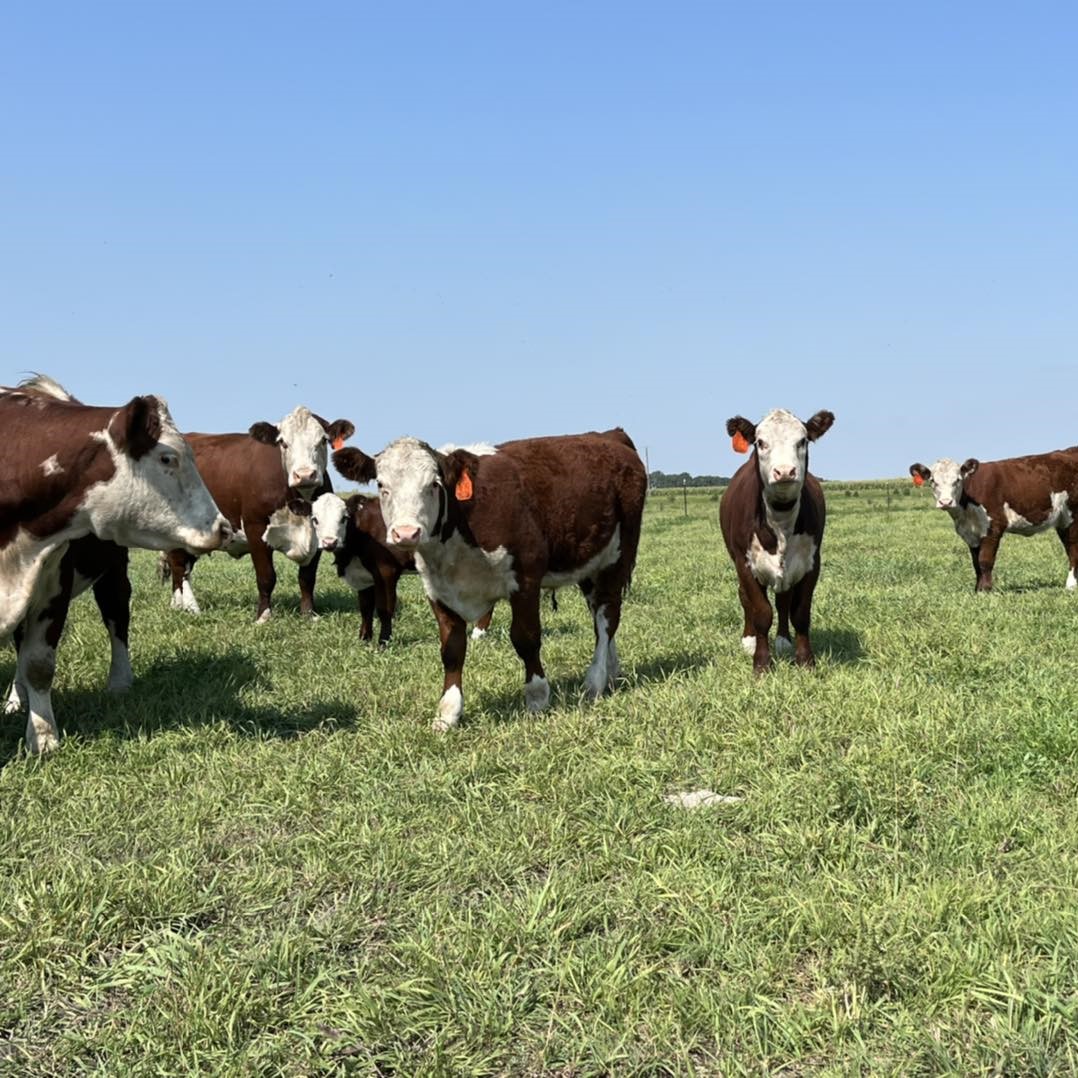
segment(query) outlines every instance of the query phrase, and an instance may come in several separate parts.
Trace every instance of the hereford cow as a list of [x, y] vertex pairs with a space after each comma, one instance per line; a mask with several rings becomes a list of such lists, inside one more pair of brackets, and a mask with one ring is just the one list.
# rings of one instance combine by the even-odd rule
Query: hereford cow
[[193, 455], [175, 426], [163, 400], [152, 396], [135, 397], [123, 407], [91, 407], [74, 400], [52, 380], [39, 376], [20, 387], [0, 389], [0, 428], [5, 433], [0, 449], [0, 639], [14, 637], [18, 652], [13, 698], [27, 708], [26, 748], [34, 754], [57, 746], [60, 736], [50, 703], [57, 648], [71, 595], [97, 580], [99, 604], [113, 639], [112, 688], [131, 680], [126, 651], [126, 552], [119, 554], [111, 544], [162, 549], [180, 544], [194, 553], [207, 553], [227, 543], [232, 532], [198, 474]]
[[[727, 421], [727, 429], [739, 453], [755, 447], [752, 457], [733, 476], [720, 502], [720, 524], [727, 549], [735, 565], [744, 617], [742, 645], [754, 658], [754, 672], [761, 675], [771, 664], [769, 637], [773, 613], [766, 589], [774, 588], [779, 621], [775, 650], [794, 650], [795, 663], [806, 666], [815, 665], [809, 637], [812, 598], [820, 569], [820, 553], [825, 521], [825, 502], [819, 481], [808, 470], [808, 445], [826, 433], [835, 421], [831, 411], [819, 411], [806, 423], [781, 408], [768, 413], [757, 425], [738, 415]], [[791, 646], [788, 628], [791, 620], [797, 637]]]
[[[341, 418], [330, 424], [301, 405], [277, 425], [265, 422], [253, 424], [248, 434], [187, 434], [204, 481], [235, 530], [235, 542], [227, 551], [237, 557], [249, 553], [254, 565], [258, 592], [257, 621], [266, 622], [271, 615], [271, 597], [276, 581], [272, 550], [279, 549], [299, 564], [300, 610], [305, 615], [314, 614], [314, 591], [319, 555], [307, 522], [290, 514], [286, 504], [297, 495], [306, 501], [332, 488], [326, 471], [328, 444], [338, 448], [355, 431], [352, 423]], [[168, 560], [172, 586], [172, 606], [196, 615], [201, 612], [190, 583], [196, 558], [180, 550], [169, 551]]]
[[546, 708], [551, 694], [540, 659], [541, 631], [539, 613], [541, 588], [579, 583], [592, 612], [597, 646], [584, 683], [588, 694], [595, 699], [620, 675], [615, 640], [623, 593], [629, 583], [637, 552], [647, 481], [646, 471], [628, 436], [620, 429], [606, 432], [505, 442], [484, 456], [461, 448], [444, 455], [414, 438], [399, 438], [373, 459], [352, 448], [335, 453], [334, 462], [341, 474], [360, 483], [377, 479], [389, 546], [413, 554], [440, 630], [445, 685], [432, 727], [439, 732], [457, 725], [463, 711], [462, 672], [467, 646], [467, 622], [484, 616], [498, 599], [507, 599], [512, 610], [510, 638], [525, 667], [525, 702], [531, 712]]
[[991, 591], [993, 569], [1000, 541], [1006, 531], [1029, 536], [1054, 527], [1066, 552], [1069, 565], [1066, 589], [1078, 588], [1078, 482], [1078, 446], [1053, 452], [982, 463], [971, 457], [960, 466], [948, 458], [938, 460], [929, 468], [917, 462], [909, 467], [915, 484], [931, 483], [937, 507], [950, 515], [957, 533], [969, 546], [976, 578], [976, 591]]

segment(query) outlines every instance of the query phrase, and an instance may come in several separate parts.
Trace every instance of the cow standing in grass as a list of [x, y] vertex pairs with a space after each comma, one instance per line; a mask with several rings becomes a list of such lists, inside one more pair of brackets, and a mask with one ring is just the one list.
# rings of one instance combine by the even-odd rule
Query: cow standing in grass
[[1078, 465], [1078, 446], [1053, 452], [982, 463], [972, 457], [960, 465], [947, 458], [939, 459], [929, 468], [918, 462], [909, 467], [915, 483], [931, 485], [937, 508], [950, 514], [956, 531], [970, 548], [978, 592], [991, 590], [993, 569], [1003, 533], [1031, 535], [1054, 528], [1067, 554], [1069, 569], [1065, 587], [1070, 591], [1078, 587]]
[[[288, 502], [297, 496], [307, 502], [332, 488], [327, 473], [328, 445], [339, 448], [354, 431], [352, 423], [342, 418], [330, 423], [299, 405], [278, 424], [255, 423], [246, 434], [190, 434], [186, 436], [208, 488], [236, 531], [228, 552], [237, 557], [249, 553], [254, 566], [258, 593], [256, 619], [264, 623], [271, 615], [271, 600], [276, 581], [272, 550], [282, 550], [299, 565], [300, 606], [302, 614], [314, 614], [314, 591], [319, 555], [307, 520], [289, 511]], [[200, 610], [190, 582], [196, 558], [181, 550], [169, 551], [168, 564], [172, 585], [172, 606], [197, 615]]]
[[[114, 644], [110, 687], [121, 688], [131, 679], [126, 652], [127, 583], [125, 546], [165, 549], [180, 544], [192, 553], [207, 553], [227, 543], [232, 532], [199, 475], [192, 452], [176, 428], [162, 399], [140, 395], [121, 407], [90, 407], [75, 400], [52, 380], [39, 376], [21, 387], [0, 389], [0, 522], [0, 639], [13, 637], [18, 651], [17, 671], [7, 709], [27, 708], [26, 745], [33, 754], [57, 746], [60, 733], [50, 704], [57, 649], [72, 596], [92, 583]], [[117, 666], [117, 641], [124, 646]]]
[[439, 626], [444, 674], [443, 692], [432, 727], [442, 732], [458, 724], [463, 710], [462, 673], [467, 644], [467, 622], [483, 617], [500, 598], [508, 600], [512, 613], [510, 638], [525, 667], [525, 702], [530, 711], [547, 708], [551, 692], [541, 663], [540, 590], [578, 582], [592, 611], [596, 646], [584, 684], [589, 697], [598, 697], [620, 674], [614, 635], [619, 627], [622, 596], [629, 584], [638, 546], [647, 482], [646, 471], [628, 436], [621, 429], [606, 432], [505, 442], [484, 456], [460, 448], [444, 454], [413, 438], [399, 438], [373, 459], [352, 448], [335, 453], [333, 462], [342, 475], [362, 483], [377, 479], [389, 546], [412, 553]]
[[[768, 413], [757, 425], [738, 415], [726, 423], [738, 452], [754, 447], [753, 456], [734, 474], [720, 502], [720, 525], [727, 548], [734, 563], [744, 615], [743, 646], [752, 655], [755, 674], [763, 674], [771, 664], [769, 637], [773, 614], [767, 591], [773, 587], [779, 620], [776, 651], [793, 650], [795, 663], [812, 667], [815, 661], [809, 638], [812, 599], [820, 569], [820, 552], [825, 522], [825, 501], [819, 481], [808, 470], [808, 446], [831, 428], [835, 418], [830, 411], [819, 411], [806, 423], [781, 408]], [[792, 645], [788, 629], [792, 620], [796, 636]]]

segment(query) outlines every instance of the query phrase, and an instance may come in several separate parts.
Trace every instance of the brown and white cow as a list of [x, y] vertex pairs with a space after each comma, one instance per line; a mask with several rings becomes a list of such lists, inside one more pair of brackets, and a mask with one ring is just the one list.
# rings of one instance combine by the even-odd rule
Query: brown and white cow
[[[228, 542], [232, 532], [198, 473], [191, 450], [175, 426], [163, 400], [141, 395], [120, 408], [81, 405], [50, 379], [40, 376], [20, 387], [0, 389], [0, 428], [5, 433], [0, 448], [0, 639], [15, 637], [18, 648], [15, 700], [21, 688], [29, 714], [26, 735], [28, 751], [37, 753], [57, 746], [59, 735], [50, 700], [58, 645], [68, 604], [79, 581], [104, 580], [119, 572], [119, 556], [107, 549], [109, 544], [165, 549], [180, 544], [195, 553], [208, 553]], [[118, 583], [114, 597], [127, 606], [123, 585]], [[113, 674], [119, 682], [131, 676], [114, 665]], [[102, 541], [99, 546], [77, 542], [88, 535]], [[113, 607], [106, 600], [101, 612], [109, 620]], [[114, 646], [123, 619], [115, 619]]]
[[550, 690], [541, 662], [540, 590], [579, 583], [592, 612], [597, 646], [584, 683], [589, 696], [596, 698], [620, 675], [615, 641], [623, 594], [629, 584], [638, 546], [647, 482], [645, 468], [626, 433], [617, 431], [510, 441], [483, 456], [461, 448], [444, 455], [416, 438], [399, 438], [373, 459], [352, 448], [334, 453], [334, 463], [342, 475], [359, 482], [377, 481], [389, 545], [413, 555], [440, 630], [444, 685], [433, 728], [441, 732], [458, 724], [463, 709], [462, 672], [467, 646], [467, 622], [483, 617], [500, 598], [508, 600], [512, 612], [510, 638], [525, 667], [525, 703], [532, 712], [549, 705]]
[[991, 591], [993, 569], [1002, 535], [1009, 532], [1029, 536], [1054, 527], [1066, 551], [1069, 567], [1065, 588], [1073, 591], [1078, 584], [1078, 445], [1063, 450], [984, 463], [970, 457], [961, 465], [948, 458], [939, 459], [929, 468], [917, 462], [909, 469], [916, 485], [931, 484], [937, 508], [950, 514], [957, 533], [969, 546], [976, 578], [976, 591]]
[[[780, 409], [769, 412], [757, 425], [737, 415], [726, 422], [736, 450], [744, 452], [754, 445], [756, 451], [732, 478], [720, 502], [720, 527], [738, 578], [739, 594], [744, 612], [743, 648], [754, 657], [754, 671], [761, 675], [771, 664], [769, 637], [773, 614], [767, 588], [774, 588], [779, 620], [776, 651], [794, 650], [795, 663], [811, 667], [815, 662], [809, 638], [812, 600], [820, 569], [820, 552], [825, 522], [825, 501], [820, 483], [808, 470], [808, 446], [829, 430], [835, 420], [831, 411], [819, 411], [806, 424], [787, 411]], [[788, 628], [792, 620], [796, 636], [792, 646]]]
[[[280, 550], [299, 564], [300, 608], [304, 615], [314, 614], [314, 588], [320, 555], [306, 520], [289, 512], [288, 501], [298, 495], [306, 501], [332, 488], [327, 473], [328, 445], [339, 448], [354, 431], [353, 423], [341, 418], [331, 424], [300, 405], [279, 423], [255, 423], [248, 433], [211, 434], [193, 433], [186, 435], [208, 488], [235, 530], [234, 542], [225, 550], [237, 557], [249, 553], [254, 565], [258, 592], [257, 621], [266, 622], [271, 615], [271, 598], [276, 582], [272, 550]], [[168, 554], [172, 591], [172, 606], [196, 615], [201, 612], [190, 583], [196, 559], [177, 549]]]

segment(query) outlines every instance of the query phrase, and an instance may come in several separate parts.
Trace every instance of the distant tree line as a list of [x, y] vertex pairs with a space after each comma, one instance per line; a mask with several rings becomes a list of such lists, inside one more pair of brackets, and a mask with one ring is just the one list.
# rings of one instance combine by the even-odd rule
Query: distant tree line
[[704, 487], [723, 486], [729, 483], [729, 477], [714, 475], [691, 475], [686, 472], [668, 474], [656, 470], [649, 473], [650, 485], [652, 489], [691, 487]]

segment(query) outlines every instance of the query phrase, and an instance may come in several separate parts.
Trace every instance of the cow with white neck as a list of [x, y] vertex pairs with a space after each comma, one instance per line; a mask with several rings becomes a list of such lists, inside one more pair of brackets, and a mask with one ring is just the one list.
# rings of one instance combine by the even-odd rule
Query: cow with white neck
[[[743, 647], [753, 655], [755, 673], [764, 673], [772, 663], [769, 636], [773, 615], [767, 588], [773, 588], [779, 621], [775, 647], [778, 652], [793, 650], [796, 664], [813, 667], [815, 661], [809, 638], [812, 599], [820, 569], [820, 553], [825, 521], [825, 505], [821, 484], [808, 470], [808, 447], [831, 428], [835, 418], [830, 411], [820, 411], [805, 423], [787, 411], [780, 409], [769, 412], [757, 425], [738, 415], [726, 423], [736, 451], [755, 449], [752, 457], [735, 473], [720, 502], [720, 527], [738, 576], [739, 594], [744, 612]], [[789, 626], [792, 620], [796, 636], [791, 643]]]

